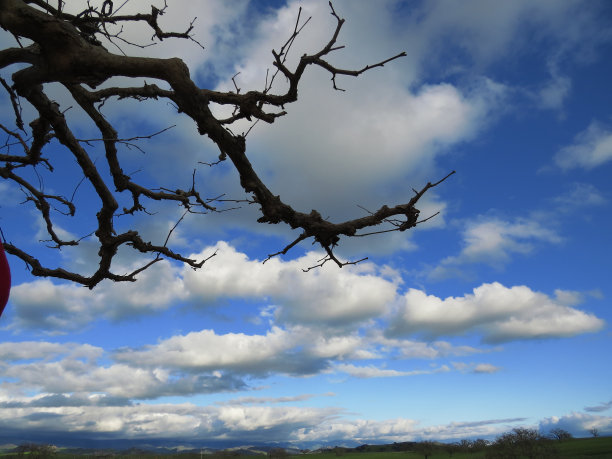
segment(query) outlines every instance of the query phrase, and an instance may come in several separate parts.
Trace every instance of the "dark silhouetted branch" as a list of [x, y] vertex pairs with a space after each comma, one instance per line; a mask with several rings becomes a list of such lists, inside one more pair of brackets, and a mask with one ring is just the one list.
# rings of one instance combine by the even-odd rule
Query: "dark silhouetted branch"
[[[150, 13], [120, 15], [111, 0], [104, 0], [99, 7], [89, 6], [77, 14], [66, 13], [59, 1], [55, 7], [45, 0], [0, 0], [0, 26], [16, 37], [19, 47], [0, 50], [0, 70], [19, 63], [12, 71], [12, 85], [0, 78], [0, 83], [10, 97], [17, 130], [1, 125], [0, 129], [7, 135], [7, 141], [0, 149], [0, 176], [22, 190], [40, 213], [51, 241], [58, 247], [77, 244], [82, 240], [63, 240], [55, 228], [52, 202], [57, 204], [64, 216], [76, 216], [75, 197], [86, 185], [98, 198], [88, 204], [88, 211], [95, 210], [95, 229], [90, 238], [98, 244], [97, 264], [90, 275], [61, 268], [47, 268], [37, 259], [11, 243], [5, 245], [6, 252], [22, 259], [36, 276], [52, 277], [73, 281], [92, 288], [105, 278], [115, 281], [134, 281], [137, 275], [163, 258], [184, 262], [196, 270], [214, 255], [199, 261], [187, 258], [167, 247], [173, 232], [187, 214], [227, 211], [221, 205], [226, 202], [258, 204], [260, 213], [258, 223], [281, 224], [301, 230], [300, 237], [266, 259], [285, 254], [299, 243], [311, 238], [326, 254], [316, 266], [332, 261], [340, 267], [364, 261], [340, 261], [333, 252], [341, 239], [386, 231], [357, 233], [384, 223], [394, 225], [393, 231], [405, 231], [426, 220], [418, 220], [419, 210], [415, 207], [425, 192], [441, 183], [453, 173], [435, 183], [429, 183], [405, 203], [382, 207], [366, 216], [341, 222], [332, 222], [314, 210], [307, 214], [296, 210], [271, 191], [253, 168], [247, 155], [245, 137], [257, 122], [274, 123], [277, 118], [287, 115], [287, 105], [296, 101], [301, 80], [308, 68], [314, 66], [327, 71], [336, 90], [338, 76], [358, 76], [405, 56], [403, 52], [356, 70], [339, 68], [328, 61], [332, 52], [344, 48], [336, 43], [345, 22], [329, 3], [336, 25], [329, 40], [318, 52], [302, 55], [293, 69], [288, 67], [287, 58], [301, 32], [311, 19], [302, 20], [300, 8], [293, 30], [278, 51], [272, 50], [275, 73], [267, 72], [263, 90], [243, 92], [233, 77], [235, 91], [222, 92], [198, 87], [180, 58], [161, 59], [112, 54], [104, 46], [130, 43], [122, 37], [123, 29], [137, 23], [146, 24], [153, 32], [152, 40], [185, 39], [198, 43], [192, 35], [195, 18], [183, 32], [164, 31], [157, 22], [167, 9], [152, 7]], [[101, 111], [105, 104], [119, 103], [124, 99], [143, 101], [163, 100], [194, 121], [198, 132], [213, 141], [219, 152], [218, 161], [198, 161], [209, 166], [229, 160], [237, 172], [247, 199], [205, 198], [196, 187], [195, 172], [191, 172], [190, 185], [184, 189], [177, 186], [152, 188], [150, 184], [140, 183], [124, 172], [118, 146], [141, 148], [135, 142], [160, 135], [169, 128], [148, 135], [122, 136]], [[53, 174], [54, 162], [42, 156], [45, 148], [53, 139], [75, 160], [82, 176], [69, 200], [60, 195], [45, 193], [43, 177], [33, 184], [26, 172], [42, 164]], [[118, 232], [116, 218], [148, 213], [146, 201], [174, 202], [183, 207], [182, 215], [168, 233], [162, 245], [145, 240], [134, 228]], [[100, 134], [88, 139], [78, 139], [59, 105], [46, 93], [49, 82], [64, 87], [78, 106]], [[122, 246], [154, 257], [128, 274], [117, 274], [111, 269], [112, 261]], [[21, 101], [27, 101], [36, 114], [29, 125], [31, 134], [21, 135], [25, 128], [22, 118]], [[229, 126], [241, 119], [253, 122], [245, 134], [235, 136]], [[132, 86], [95, 88], [115, 76], [131, 81]], [[211, 110], [211, 104], [229, 107], [231, 116], [217, 119]], [[103, 146], [103, 159], [94, 160], [87, 150], [94, 142]], [[280, 73], [287, 79], [288, 85], [282, 92], [274, 91], [275, 79]], [[161, 82], [166, 89], [142, 80]], [[132, 203], [125, 207], [119, 205], [124, 199]], [[25, 48], [20, 42], [33, 42]]]

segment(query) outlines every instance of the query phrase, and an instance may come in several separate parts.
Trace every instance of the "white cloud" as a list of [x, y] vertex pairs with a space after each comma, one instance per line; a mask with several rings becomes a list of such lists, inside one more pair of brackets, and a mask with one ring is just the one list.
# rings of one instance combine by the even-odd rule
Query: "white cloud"
[[[413, 188], [418, 188], [442, 175], [435, 167], [439, 155], [451, 154], [453, 147], [471, 139], [490, 123], [505, 96], [505, 87], [481, 76], [467, 89], [444, 82], [425, 84], [412, 81], [410, 66], [399, 60], [354, 79], [345, 76], [339, 83], [347, 92], [333, 91], [327, 74], [319, 69], [308, 69], [299, 91], [301, 100], [284, 108], [289, 112], [270, 126], [259, 124], [247, 138], [251, 160], [272, 190], [297, 209], [307, 211], [314, 208], [336, 220], [364, 215], [355, 205], [376, 209], [383, 204], [396, 204], [411, 199]], [[400, 51], [410, 40], [399, 44], [390, 25], [394, 19], [389, 8], [360, 3], [359, 7], [345, 2], [337, 8], [347, 21], [340, 38], [347, 48], [332, 55], [330, 61], [344, 67], [359, 68]], [[236, 65], [242, 90], [260, 89], [270, 64], [270, 49], [279, 47], [283, 37], [293, 30], [298, 3], [292, 2], [261, 24], [245, 58]], [[335, 26], [327, 5], [319, 2], [300, 2], [304, 17], [314, 16], [292, 49], [289, 66], [293, 66], [297, 56], [320, 48]], [[412, 249], [412, 244], [399, 244], [386, 238], [373, 250]], [[222, 90], [234, 88], [229, 75], [219, 86]], [[444, 210], [445, 202], [438, 202], [434, 210]], [[410, 53], [405, 62], [414, 63], [415, 56]], [[366, 24], [372, 36], [363, 35], [363, 28]], [[445, 220], [441, 217], [433, 222], [440, 225]], [[236, 133], [247, 128], [237, 126]], [[426, 217], [430, 209], [423, 209]]]
[[596, 187], [591, 184], [585, 183], [574, 183], [568, 192], [555, 198], [555, 203], [557, 203], [561, 211], [568, 212], [578, 209], [582, 209], [586, 207], [603, 205], [608, 202], [604, 196]]
[[554, 157], [555, 164], [562, 169], [567, 170], [575, 168], [592, 169], [600, 166], [612, 159], [612, 130], [597, 121], [592, 121], [587, 129], [577, 134], [574, 139], [574, 143], [560, 149]]
[[556, 428], [561, 428], [570, 432], [577, 436], [586, 437], [591, 435], [590, 430], [596, 428], [603, 437], [612, 434], [612, 417], [576, 412], [573, 413], [559, 417], [553, 416], [545, 419], [540, 422], [539, 427], [540, 431], [547, 432]]
[[370, 349], [377, 344], [355, 333], [347, 335], [327, 335], [324, 330], [296, 326], [285, 330], [274, 327], [264, 335], [248, 335], [240, 333], [229, 333], [220, 335], [210, 330], [205, 330], [171, 338], [139, 349], [122, 349], [115, 353], [114, 359], [132, 366], [142, 368], [163, 368], [171, 372], [210, 373], [221, 371], [231, 374], [261, 377], [276, 373], [295, 376], [310, 375], [331, 371], [332, 362], [340, 361], [369, 359], [382, 357]]
[[453, 362], [453, 367], [458, 370], [464, 373], [486, 374], [490, 374], [495, 373], [501, 370], [501, 368], [491, 364], [486, 363], [482, 363], [478, 364], [473, 363]]
[[512, 253], [529, 253], [533, 248], [532, 241], [540, 241], [558, 243], [561, 239], [551, 230], [544, 227], [539, 222], [522, 219], [517, 219], [513, 222], [496, 219], [485, 220], [467, 223], [463, 236], [466, 243], [459, 256], [460, 260], [470, 262], [481, 262], [489, 260], [493, 263], [507, 261]]
[[516, 424], [522, 422], [524, 418], [502, 419], [494, 419], [475, 422], [454, 422], [441, 425], [423, 426], [416, 420], [405, 418], [399, 418], [379, 421], [360, 419], [351, 420], [339, 419], [327, 420], [319, 425], [299, 430], [290, 439], [301, 442], [308, 441], [318, 441], [324, 444], [341, 444], [349, 439], [350, 445], [367, 443], [374, 440], [388, 442], [419, 441], [427, 439], [438, 440], [491, 437], [501, 433], [508, 429], [508, 424]]
[[[289, 114], [269, 128], [254, 132], [249, 144], [253, 152], [266, 151], [265, 156], [254, 154], [254, 162], [258, 170], [269, 171], [265, 176], [272, 189], [277, 190], [286, 201], [303, 210], [314, 208], [337, 219], [359, 216], [357, 204], [373, 210], [384, 204], [393, 205], [408, 201], [412, 195], [412, 188], [419, 188], [439, 174], [436, 170], [435, 163], [438, 156], [449, 152], [452, 146], [470, 139], [482, 128], [501, 91], [492, 85], [483, 85], [481, 92], [465, 93], [450, 84], [424, 85], [412, 92], [394, 81], [385, 81], [384, 73], [362, 81], [351, 90], [359, 93], [336, 94], [325, 88], [328, 83], [326, 76], [316, 75], [307, 80], [300, 92], [304, 99], [289, 109]], [[299, 174], [280, 173], [280, 171], [300, 171]]]
[[[502, 59], [502, 50], [515, 49], [530, 45], [529, 35], [519, 33], [529, 29], [535, 29], [541, 34], [545, 33], [551, 35], [558, 41], [567, 36], [566, 41], [574, 43], [579, 38], [569, 31], [572, 19], [577, 22], [579, 17], [576, 13], [578, 2], [563, 2], [546, 1], [535, 3], [524, 0], [504, 3], [500, 6], [477, 0], [464, 2], [455, 8], [443, 1], [435, 1], [427, 4], [425, 17], [418, 24], [420, 34], [434, 39], [449, 33], [460, 39], [455, 45], [467, 48], [478, 62]], [[571, 32], [576, 32], [578, 27], [571, 27]], [[415, 14], [415, 19], [420, 17]]]
[[474, 0], [461, 2], [461, 5], [451, 5], [443, 1], [431, 1], [418, 8], [411, 9], [411, 14], [402, 18], [405, 31], [401, 34], [411, 39], [413, 52], [419, 56], [423, 73], [451, 73], [471, 76], [477, 72], [486, 72], [487, 67], [500, 61], [508, 63], [520, 56], [529, 55], [539, 48], [533, 44], [547, 41], [549, 53], [543, 60], [541, 55], [534, 56], [549, 76], [535, 85], [511, 88], [533, 99], [537, 107], [548, 109], [562, 109], [572, 88], [572, 82], [565, 70], [570, 64], [588, 62], [599, 52], [599, 45], [609, 39], [605, 24], [605, 16], [599, 8], [585, 8], [581, 1], [556, 2], [552, 1], [533, 2], [521, 0], [499, 4]]
[[[230, 371], [264, 373], [272, 371], [278, 371], [289, 370], [290, 366], [288, 355], [302, 340], [289, 332], [278, 328], [274, 328], [265, 335], [248, 335], [241, 333], [230, 333], [219, 335], [211, 330], [190, 333], [184, 336], [176, 336], [162, 341], [156, 345], [148, 346], [141, 350], [126, 349], [118, 352], [115, 358], [120, 361], [127, 362], [132, 365], [146, 367], [159, 367], [192, 371], [210, 371], [226, 369]], [[299, 369], [300, 365], [297, 361], [295, 371]]]
[[[271, 374], [281, 374], [299, 376], [336, 371], [340, 371], [357, 377], [374, 376], [406, 375], [437, 372], [442, 370], [429, 371], [399, 372], [392, 370], [379, 371], [374, 375], [374, 367], [360, 367], [345, 362], [382, 357], [368, 350], [377, 344], [355, 334], [349, 335], [327, 336], [323, 331], [299, 327], [286, 330], [274, 327], [264, 335], [248, 335], [241, 333], [218, 334], [210, 330], [175, 336], [155, 344], [137, 348], [122, 348], [108, 355], [100, 348], [72, 343], [60, 344], [45, 342], [13, 342], [0, 344], [0, 370], [6, 380], [2, 387], [14, 394], [35, 390], [43, 400], [28, 402], [34, 406], [108, 405], [115, 401], [125, 404], [132, 399], [154, 399], [165, 396], [183, 396], [249, 389], [244, 378], [264, 378]], [[105, 397], [96, 401], [84, 401], [87, 393]]]
[[433, 369], [423, 370], [401, 371], [377, 367], [373, 365], [363, 366], [359, 366], [351, 364], [338, 364], [334, 367], [336, 371], [343, 372], [355, 377], [362, 378], [398, 377], [405, 376], [411, 376], [437, 373], [450, 371], [450, 369], [445, 365]]
[[[288, 262], [275, 257], [264, 264], [259, 260], [252, 260], [224, 242], [215, 245], [218, 255], [209, 261], [206, 268], [198, 271], [184, 270], [183, 274], [184, 284], [192, 301], [210, 303], [222, 298], [268, 298], [269, 303], [275, 305], [275, 318], [280, 323], [318, 324], [328, 326], [348, 326], [380, 316], [395, 296], [396, 284], [380, 276], [375, 265], [367, 263], [346, 267], [340, 270], [335, 266], [326, 265], [321, 268], [304, 273], [302, 269], [315, 265], [322, 256], [314, 252]], [[212, 252], [210, 248], [202, 253]]]
[[565, 295], [553, 298], [539, 292], [535, 292], [525, 286], [506, 287], [499, 283], [482, 284], [474, 289], [472, 294], [467, 294], [462, 297], [450, 297], [443, 299], [412, 288], [405, 294], [397, 316], [392, 322], [389, 330], [390, 336], [419, 333], [432, 337], [473, 333], [481, 334], [485, 342], [501, 342], [513, 340], [567, 337], [600, 330], [604, 324], [602, 320], [593, 315], [571, 307], [564, 303]]
[[360, 378], [408, 376], [446, 372], [450, 369], [445, 365], [430, 365], [428, 369], [404, 371], [372, 365], [358, 365], [359, 361], [392, 357], [403, 359], [416, 358], [434, 359], [471, 354], [480, 351], [466, 346], [455, 347], [445, 342], [437, 342], [430, 345], [396, 339], [384, 339], [380, 336], [328, 335], [324, 330], [296, 327], [285, 330], [274, 326], [264, 335], [250, 335], [239, 333], [216, 334], [212, 329], [175, 336], [156, 343], [137, 348], [121, 348], [109, 354], [98, 347], [70, 343], [61, 345], [47, 342], [22, 342], [3, 343], [0, 347], [0, 370], [6, 379], [3, 389], [14, 394], [33, 391], [38, 392], [38, 400], [28, 402], [32, 407], [93, 406], [122, 406], [134, 399], [155, 399], [166, 396], [180, 396], [248, 390], [247, 378], [265, 378], [271, 375], [303, 376], [337, 372]]
[[333, 420], [314, 426], [294, 432], [291, 439], [298, 442], [316, 441], [325, 443], [341, 442], [351, 438], [354, 442], [362, 443], [366, 440], [371, 439], [405, 441], [418, 435], [418, 421], [404, 418], [390, 420], [378, 421], [373, 421], [361, 419], [353, 420]]
[[[173, 395], [186, 395], [238, 390], [246, 388], [246, 384], [234, 375], [209, 372], [201, 372], [197, 374], [184, 374], [161, 367], [145, 368], [145, 365], [138, 366], [121, 363], [102, 364], [101, 359], [106, 355], [102, 349], [88, 345], [79, 345], [72, 343], [57, 345], [51, 343], [13, 342], [3, 344], [0, 350], [0, 356], [4, 357], [0, 367], [4, 378], [9, 378], [3, 384], [4, 388], [15, 393], [34, 390], [41, 394], [97, 394], [114, 399], [151, 399]], [[74, 406], [75, 400], [56, 398], [57, 406]]]
[[431, 366], [425, 370], [402, 371], [355, 363], [363, 360], [382, 359], [388, 356], [404, 359], [413, 358], [433, 359], [470, 354], [481, 351], [465, 346], [456, 347], [443, 341], [430, 344], [384, 338], [377, 333], [361, 335], [357, 332], [338, 334], [325, 329], [299, 326], [286, 329], [273, 327], [263, 335], [236, 333], [219, 334], [209, 330], [174, 336], [157, 343], [136, 348], [121, 348], [109, 354], [99, 347], [74, 343], [60, 344], [45, 342], [13, 342], [0, 344], [0, 371], [7, 380], [3, 385], [3, 389], [14, 394], [33, 391], [39, 394], [37, 400], [27, 402], [33, 407], [122, 406], [134, 399], [155, 399], [166, 396], [179, 396], [248, 390], [247, 378], [263, 378], [275, 374], [299, 376], [338, 372], [359, 378], [401, 376], [438, 373], [449, 371], [446, 365]]
[[551, 204], [544, 209], [531, 212], [529, 217], [507, 218], [496, 216], [477, 216], [472, 219], [453, 223], [461, 227], [462, 249], [458, 254], [445, 257], [437, 265], [427, 271], [427, 277], [432, 280], [439, 280], [451, 277], [470, 277], [463, 265], [481, 263], [500, 269], [510, 262], [513, 256], [532, 254], [542, 244], [560, 244], [565, 240], [556, 229], [561, 221], [560, 217], [579, 212], [582, 217], [590, 218], [585, 210], [590, 207], [605, 205], [608, 201], [604, 194], [591, 184], [578, 182], [569, 185], [569, 191], [552, 199]]
[[58, 432], [58, 425], [82, 438], [89, 434], [95, 437], [101, 433], [120, 438], [171, 438], [183, 440], [192, 440], [204, 436], [209, 439], [253, 440], [264, 434], [274, 438], [287, 438], [298, 425], [309, 426], [327, 420], [339, 411], [333, 408], [321, 409], [312, 408], [243, 406], [200, 407], [190, 404], [140, 404], [131, 406], [94, 407], [84, 410], [80, 407], [16, 408], [2, 408], [3, 414], [1, 424], [3, 431], [18, 429], [36, 429], [40, 432]]
[[494, 366], [489, 363], [478, 363], [474, 368], [474, 373], [497, 373], [502, 368]]
[[553, 73], [551, 81], [538, 92], [540, 104], [545, 108], [558, 109], [562, 108], [564, 102], [568, 97], [571, 87], [571, 80], [567, 77]]
[[[10, 186], [8, 182], [2, 181], [0, 184], [0, 193], [3, 197], [2, 207], [14, 207], [19, 205], [23, 201], [24, 195], [19, 191], [15, 188]], [[7, 103], [6, 101], [1, 103]]]
[[465, 223], [462, 233], [463, 247], [458, 255], [446, 257], [433, 269], [428, 274], [431, 279], [438, 279], [459, 274], [458, 266], [470, 263], [484, 263], [499, 268], [510, 261], [512, 254], [527, 254], [533, 251], [538, 243], [560, 243], [563, 239], [553, 230], [545, 227], [537, 219], [517, 218], [509, 221], [498, 217], [480, 217]]
[[50, 330], [72, 330], [80, 328], [90, 322], [94, 316], [96, 311], [91, 303], [92, 293], [83, 288], [76, 285], [64, 284], [55, 284], [45, 278], [14, 286], [11, 291], [11, 299], [15, 307], [16, 321], [12, 326], [16, 328], [28, 327]]
[[19, 342], [6, 342], [0, 343], [0, 360], [3, 362], [12, 362], [43, 359], [48, 360], [50, 356], [56, 356], [61, 355], [73, 358], [85, 359], [90, 360], [99, 358], [103, 351], [101, 348], [86, 344], [66, 343], [62, 344], [58, 343], [33, 341], [23, 341]]
[[[347, 418], [341, 409], [333, 407], [321, 408], [286, 406], [249, 406], [242, 403], [200, 407], [189, 403], [115, 405], [111, 406], [83, 404], [70, 406], [36, 405], [40, 398], [22, 396], [12, 397], [9, 405], [0, 391], [0, 427], [3, 432], [21, 432], [32, 429], [40, 433], [52, 432], [58, 440], [72, 437], [79, 438], [99, 438], [99, 434], [104, 434], [106, 439], [119, 438], [123, 439], [166, 438], [182, 441], [201, 439], [249, 442], [264, 438], [302, 445], [337, 444], [348, 441], [353, 445], [371, 440], [388, 441], [407, 441], [428, 438], [439, 440], [472, 437], [489, 437], [507, 430], [509, 424], [516, 424], [524, 419], [496, 419], [473, 422], [454, 422], [442, 425], [424, 426], [414, 419], [400, 418], [377, 421]], [[296, 396], [294, 400], [299, 401], [304, 397]]]
[[36, 328], [58, 333], [80, 329], [99, 317], [114, 320], [165, 310], [178, 300], [191, 302], [194, 307], [213, 307], [221, 300], [231, 298], [264, 300], [274, 305], [274, 315], [279, 323], [323, 324], [330, 327], [350, 327], [382, 315], [395, 296], [397, 277], [387, 280], [372, 263], [365, 263], [340, 269], [330, 265], [304, 273], [303, 269], [317, 264], [320, 254], [312, 253], [291, 261], [274, 258], [263, 264], [261, 260], [253, 259], [223, 241], [198, 253], [190, 256], [196, 259], [204, 259], [216, 252], [217, 256], [210, 259], [202, 269], [195, 271], [187, 267], [178, 268], [166, 261], [159, 262], [140, 274], [136, 283], [118, 283], [104, 282], [93, 291], [71, 284], [64, 283], [58, 284], [42, 279], [17, 285], [12, 289], [12, 301], [15, 306], [16, 320], [12, 327]]
[[105, 281], [93, 291], [75, 284], [63, 283], [56, 284], [46, 279], [39, 279], [14, 286], [11, 291], [11, 300], [15, 308], [16, 318], [11, 328], [32, 328], [47, 331], [51, 333], [64, 333], [81, 329], [100, 317], [112, 320], [116, 320], [131, 316], [150, 313], [168, 308], [171, 302], [180, 299], [184, 296], [181, 279], [176, 276], [177, 270], [168, 261], [160, 261], [139, 275], [138, 283], [116, 283]]
[[[23, 405], [10, 407], [4, 404], [0, 394], [0, 427], [5, 433], [33, 429], [43, 433], [54, 432], [58, 439], [72, 436], [80, 438], [97, 438], [102, 432], [106, 439], [119, 438], [123, 439], [166, 438], [182, 441], [195, 440], [204, 437], [210, 441], [219, 440], [247, 442], [268, 438], [300, 445], [340, 444], [348, 441], [352, 445], [374, 440], [394, 442], [428, 439], [436, 440], [484, 437], [489, 437], [499, 434], [524, 421], [522, 418], [484, 420], [476, 422], [455, 422], [424, 427], [417, 420], [406, 418], [389, 419], [377, 421], [362, 419], [350, 419], [338, 408], [315, 408], [288, 406], [246, 406], [241, 404], [199, 407], [189, 403], [165, 404], [151, 404], [141, 403], [128, 406], [90, 406], [85, 409], [81, 406], [32, 406], [33, 398], [23, 397], [16, 400]], [[610, 423], [609, 418], [594, 419], [584, 419], [586, 426], [597, 425], [603, 435]], [[560, 423], [565, 418], [551, 418], [542, 422], [540, 427], [549, 428], [568, 425]]]
[[425, 342], [406, 339], [400, 339], [383, 336], [382, 333], [373, 337], [373, 341], [386, 349], [392, 350], [397, 353], [397, 357], [403, 359], [432, 359], [443, 358], [451, 356], [462, 356], [485, 352], [485, 350], [465, 345], [454, 345], [446, 341]]
[[[113, 320], [167, 309], [177, 300], [191, 303], [192, 307], [218, 308], [222, 299], [246, 299], [266, 302], [260, 317], [276, 325], [264, 336], [236, 334], [218, 335], [211, 331], [200, 331], [184, 337], [172, 338], [157, 349], [169, 352], [144, 351], [143, 356], [178, 361], [171, 355], [173, 349], [181, 350], [182, 359], [197, 367], [236, 364], [240, 349], [255, 348], [262, 358], [248, 359], [244, 363], [268, 362], [262, 371], [272, 371], [278, 363], [273, 356], [287, 352], [299, 343], [306, 343], [311, 359], [306, 359], [304, 368], [281, 365], [288, 372], [318, 371], [326, 358], [345, 356], [370, 358], [378, 356], [377, 346], [390, 346], [403, 356], [432, 356], [469, 354], [477, 351], [468, 346], [445, 346], [444, 341], [425, 346], [404, 341], [384, 341], [372, 334], [366, 342], [356, 333], [381, 320], [388, 321], [390, 312], [398, 306], [397, 317], [391, 318], [391, 336], [420, 332], [432, 337], [480, 332], [488, 342], [522, 339], [571, 336], [599, 330], [604, 322], [592, 315], [571, 307], [581, 302], [581, 294], [559, 289], [553, 298], [524, 286], [506, 287], [498, 283], [484, 284], [466, 296], [441, 299], [412, 288], [405, 295], [397, 296], [398, 278], [393, 272], [389, 281], [376, 266], [370, 263], [338, 269], [331, 265], [304, 274], [300, 268], [315, 264], [318, 255], [311, 253], [290, 262], [275, 258], [263, 264], [222, 241], [206, 249], [201, 254], [219, 253], [199, 271], [183, 268], [179, 270], [163, 261], [144, 273], [138, 283], [91, 291], [68, 284], [53, 284], [45, 279], [15, 286], [12, 299], [18, 320], [13, 325], [36, 327], [57, 332], [79, 329], [100, 316]], [[487, 233], [475, 231], [478, 236], [469, 255], [481, 257], [484, 253], [507, 249], [497, 236], [491, 244], [481, 243]], [[496, 223], [495, 227], [515, 236], [533, 235], [550, 238], [550, 233], [536, 226], [519, 224], [505, 228]], [[227, 349], [210, 361], [206, 353], [198, 354], [196, 348]]]
[[[183, 32], [187, 30], [191, 21], [195, 19], [191, 35], [204, 46], [204, 50], [194, 42], [183, 39], [166, 39], [160, 42], [157, 38], [152, 38], [154, 32], [144, 21], [124, 26], [120, 35], [123, 40], [115, 39], [114, 41], [127, 55], [166, 58], [180, 56], [189, 66], [199, 66], [212, 59], [222, 59], [224, 54], [227, 56], [228, 40], [244, 33], [246, 26], [240, 26], [248, 4], [247, 0], [239, 0], [229, 4], [220, 0], [212, 0], [205, 2], [191, 3], [187, 6], [170, 3], [164, 14], [159, 16], [159, 25], [166, 32]], [[164, 1], [155, 0], [144, 5], [138, 2], [127, 2], [123, 5], [115, 3], [115, 11], [121, 15], [150, 13], [151, 4], [162, 10]], [[74, 0], [63, 5], [65, 11], [75, 14], [88, 8], [89, 4], [100, 8], [102, 1]], [[114, 54], [121, 54], [118, 47], [103, 40], [105, 47]], [[121, 25], [108, 24], [108, 29], [112, 34], [121, 30]], [[146, 46], [131, 46], [125, 41]], [[232, 53], [235, 59], [236, 54]]]

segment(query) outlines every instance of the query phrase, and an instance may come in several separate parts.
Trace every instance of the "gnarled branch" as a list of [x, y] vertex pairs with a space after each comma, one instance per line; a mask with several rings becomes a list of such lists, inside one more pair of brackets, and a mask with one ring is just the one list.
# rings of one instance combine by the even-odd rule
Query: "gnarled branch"
[[[89, 7], [78, 14], [70, 14], [42, 0], [0, 0], [0, 26], [17, 37], [33, 41], [30, 46], [0, 50], [0, 70], [14, 64], [26, 64], [12, 73], [12, 85], [0, 80], [11, 100], [17, 128], [23, 130], [19, 100], [26, 100], [38, 114], [30, 124], [31, 132], [29, 138], [0, 124], [9, 141], [0, 149], [0, 176], [21, 188], [40, 212], [51, 239], [57, 247], [79, 244], [80, 240], [63, 241], [55, 229], [49, 201], [59, 202], [67, 215], [75, 215], [75, 205], [71, 199], [45, 193], [41, 186], [32, 185], [20, 171], [43, 164], [53, 171], [52, 162], [41, 154], [53, 138], [73, 156], [83, 176], [98, 198], [94, 236], [97, 240], [99, 259], [94, 273], [87, 275], [62, 268], [47, 268], [37, 259], [11, 243], [4, 244], [7, 252], [22, 259], [36, 276], [49, 276], [73, 281], [92, 288], [105, 278], [115, 281], [134, 281], [136, 275], [164, 257], [185, 263], [199, 269], [208, 258], [199, 261], [188, 258], [166, 247], [175, 224], [162, 245], [145, 240], [133, 229], [117, 232], [115, 223], [119, 216], [147, 212], [144, 202], [148, 200], [179, 203], [188, 212], [213, 212], [225, 210], [215, 206], [229, 200], [217, 198], [204, 198], [196, 188], [194, 174], [188, 189], [151, 188], [137, 181], [123, 170], [117, 146], [148, 136], [122, 137], [100, 111], [106, 102], [125, 99], [146, 100], [165, 99], [194, 121], [199, 133], [210, 138], [218, 147], [220, 161], [229, 159], [238, 173], [241, 187], [250, 196], [246, 201], [260, 206], [259, 223], [282, 224], [301, 231], [300, 236], [282, 250], [268, 257], [284, 254], [304, 240], [311, 239], [323, 249], [326, 255], [317, 266], [333, 260], [340, 267], [360, 261], [341, 262], [333, 252], [341, 238], [363, 236], [358, 232], [390, 221], [398, 232], [418, 225], [419, 210], [415, 207], [423, 194], [446, 179], [426, 185], [405, 203], [382, 207], [368, 215], [338, 223], [323, 218], [316, 210], [306, 213], [296, 210], [271, 191], [253, 168], [247, 156], [245, 136], [233, 134], [227, 126], [241, 119], [270, 123], [287, 114], [285, 106], [297, 100], [300, 81], [309, 67], [316, 66], [330, 72], [333, 88], [338, 89], [335, 78], [339, 75], [355, 77], [407, 55], [402, 53], [355, 70], [338, 68], [328, 61], [330, 54], [342, 47], [336, 44], [344, 22], [329, 3], [337, 24], [329, 40], [317, 53], [302, 55], [294, 69], [287, 67], [287, 56], [299, 34], [310, 18], [302, 22], [300, 9], [292, 34], [278, 51], [273, 51], [275, 74], [267, 76], [264, 90], [241, 92], [236, 84], [236, 91], [219, 92], [197, 86], [183, 61], [177, 58], [165, 59], [112, 54], [103, 46], [103, 42], [115, 43], [123, 30], [111, 31], [110, 27], [142, 22], [150, 27], [156, 40], [179, 38], [192, 40], [193, 21], [183, 33], [163, 31], [157, 21], [166, 9], [151, 8], [151, 13], [120, 15], [113, 11], [113, 1], [105, 0], [100, 8]], [[46, 83], [60, 83], [99, 131], [99, 139], [82, 140], [77, 137], [57, 103], [50, 99], [44, 88]], [[112, 271], [111, 264], [119, 248], [126, 246], [155, 257], [130, 273], [118, 274]], [[110, 181], [85, 149], [95, 140], [102, 142], [106, 167], [110, 174]], [[133, 87], [95, 88], [112, 77], [132, 78]], [[234, 108], [231, 117], [216, 118], [211, 111], [211, 103]], [[288, 80], [288, 86], [284, 92], [274, 93], [273, 83], [279, 72]], [[133, 204], [120, 210], [119, 196], [128, 196]], [[142, 83], [143, 79], [163, 81], [169, 86], [163, 90], [155, 84]]]

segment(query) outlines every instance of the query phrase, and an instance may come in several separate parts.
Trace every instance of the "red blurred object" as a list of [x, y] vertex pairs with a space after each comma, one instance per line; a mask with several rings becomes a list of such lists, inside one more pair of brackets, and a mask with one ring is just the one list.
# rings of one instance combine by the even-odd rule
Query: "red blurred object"
[[0, 241], [0, 315], [1, 315], [8, 301], [10, 291], [11, 283], [11, 276], [9, 267], [4, 250], [3, 244]]

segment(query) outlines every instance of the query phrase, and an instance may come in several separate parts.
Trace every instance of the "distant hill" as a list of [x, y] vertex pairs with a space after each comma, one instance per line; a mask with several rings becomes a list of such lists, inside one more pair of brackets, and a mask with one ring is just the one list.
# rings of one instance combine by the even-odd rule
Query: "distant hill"
[[[353, 447], [334, 447], [328, 446], [311, 450], [301, 449], [289, 444], [265, 443], [236, 446], [226, 446], [217, 441], [214, 446], [198, 446], [182, 444], [175, 441], [158, 439], [154, 442], [140, 442], [133, 440], [108, 441], [97, 439], [82, 439], [78, 440], [83, 446], [67, 445], [51, 442], [46, 443], [56, 445], [59, 459], [78, 456], [85, 456], [95, 459], [104, 459], [122, 456], [141, 457], [153, 457], [179, 455], [184, 459], [220, 459], [229, 459], [241, 456], [266, 456], [270, 451], [277, 450], [271, 457], [275, 459], [283, 459], [290, 455], [310, 456], [320, 454], [327, 459], [343, 458], [348, 459], [372, 459], [379, 454], [385, 459], [389, 453], [402, 453], [398, 458], [412, 459], [424, 443], [414, 442], [402, 442], [379, 444], [363, 444]], [[595, 438], [575, 438], [558, 442], [551, 440], [559, 454], [559, 458], [566, 458], [570, 459], [583, 457], [608, 459], [612, 458], [612, 437], [599, 437]], [[0, 455], [17, 455], [19, 445], [32, 442], [4, 442], [0, 443]], [[434, 450], [443, 451], [449, 448], [449, 443], [428, 442]], [[484, 452], [480, 451], [477, 457], [483, 457]]]

